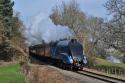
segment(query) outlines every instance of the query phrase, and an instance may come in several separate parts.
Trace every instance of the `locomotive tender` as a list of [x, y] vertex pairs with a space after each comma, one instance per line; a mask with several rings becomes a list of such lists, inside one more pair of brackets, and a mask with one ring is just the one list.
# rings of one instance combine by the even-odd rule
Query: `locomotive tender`
[[[53, 43], [50, 44], [48, 48], [48, 44], [47, 47], [45, 46], [42, 47], [45, 49], [39, 50], [40, 53], [37, 53], [37, 55], [39, 55], [42, 57], [42, 56], [46, 56], [52, 59], [53, 59], [54, 63], [59, 65], [61, 67], [65, 69], [67, 68], [74, 69], [72, 68], [79, 69], [80, 69], [84, 67], [87, 63], [87, 59], [85, 55], [83, 53], [83, 48], [81, 44], [75, 39], [64, 39], [66, 40], [61, 40], [57, 42]], [[48, 51], [46, 55], [46, 50], [49, 50], [49, 54]], [[36, 51], [35, 49], [35, 54], [36, 52]], [[39, 54], [41, 54], [42, 53], [43, 54], [41, 55]], [[32, 52], [34, 52], [33, 50]]]

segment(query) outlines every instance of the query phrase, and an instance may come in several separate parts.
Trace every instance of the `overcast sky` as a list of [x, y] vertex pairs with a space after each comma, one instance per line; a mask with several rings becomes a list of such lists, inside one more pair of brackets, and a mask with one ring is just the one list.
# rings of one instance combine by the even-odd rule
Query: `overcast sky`
[[[71, 0], [13, 0], [15, 1], [14, 10], [18, 11], [19, 13], [20, 11], [21, 19], [25, 22], [23, 23], [28, 23], [33, 16], [37, 15], [42, 12], [42, 13], [47, 14], [49, 15], [51, 12], [52, 8], [56, 5], [60, 5], [62, 2], [63, 1], [68, 2]], [[84, 12], [90, 15], [101, 17], [105, 18], [107, 17], [107, 13], [105, 7], [102, 5], [108, 0], [76, 0], [79, 4], [80, 5], [80, 9]]]

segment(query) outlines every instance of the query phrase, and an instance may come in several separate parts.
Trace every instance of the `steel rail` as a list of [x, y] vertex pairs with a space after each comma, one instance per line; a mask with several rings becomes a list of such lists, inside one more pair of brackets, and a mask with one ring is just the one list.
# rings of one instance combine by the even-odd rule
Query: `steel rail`
[[77, 71], [76, 73], [90, 77], [101, 80], [105, 82], [112, 83], [125, 83], [125, 80], [118, 78], [113, 77], [100, 74], [89, 71], [85, 70], [81, 70], [83, 71]]

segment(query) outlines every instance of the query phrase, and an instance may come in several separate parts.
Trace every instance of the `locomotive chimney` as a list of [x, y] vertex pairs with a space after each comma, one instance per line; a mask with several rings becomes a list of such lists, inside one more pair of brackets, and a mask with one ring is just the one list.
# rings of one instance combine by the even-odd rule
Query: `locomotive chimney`
[[78, 41], [75, 39], [71, 39], [71, 43], [74, 43]]

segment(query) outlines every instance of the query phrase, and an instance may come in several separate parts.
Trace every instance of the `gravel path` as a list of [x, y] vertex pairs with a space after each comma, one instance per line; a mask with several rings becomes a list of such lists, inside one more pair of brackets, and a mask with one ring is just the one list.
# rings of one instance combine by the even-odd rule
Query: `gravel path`
[[57, 70], [62, 74], [69, 77], [74, 78], [79, 80], [79, 83], [107, 83], [93, 78], [82, 75], [76, 73], [71, 71], [63, 70], [59, 68], [52, 66], [48, 65], [48, 67], [52, 68]]

